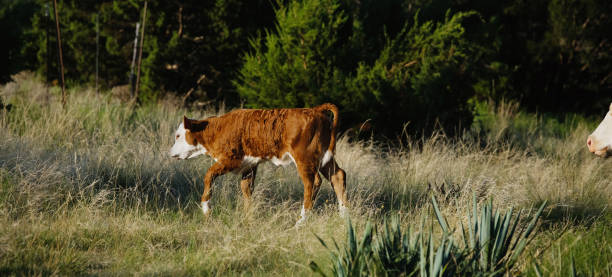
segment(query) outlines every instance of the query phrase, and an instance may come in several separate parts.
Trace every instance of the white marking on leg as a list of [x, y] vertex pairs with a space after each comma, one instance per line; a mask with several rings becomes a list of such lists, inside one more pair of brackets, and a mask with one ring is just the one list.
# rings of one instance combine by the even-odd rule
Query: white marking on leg
[[321, 165], [322, 167], [326, 165], [333, 157], [333, 153], [332, 155], [331, 151], [327, 150], [324, 155], [321, 161]]
[[344, 218], [345, 217], [348, 215], [348, 210], [347, 208], [342, 201], [339, 201], [339, 215]]
[[303, 224], [305, 221], [307, 217], [307, 214], [305, 209], [303, 205], [302, 207], [301, 214], [299, 215], [301, 215], [300, 219], [296, 222], [295, 226], [297, 227]]
[[209, 201], [202, 201], [201, 204], [201, 208], [203, 212], [204, 215], [208, 215], [210, 212]]

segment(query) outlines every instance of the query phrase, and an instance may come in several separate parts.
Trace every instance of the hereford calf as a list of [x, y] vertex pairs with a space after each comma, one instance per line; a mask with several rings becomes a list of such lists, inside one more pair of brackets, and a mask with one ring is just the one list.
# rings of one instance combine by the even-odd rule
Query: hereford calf
[[[338, 122], [338, 108], [331, 103], [312, 108], [290, 109], [246, 109], [236, 110], [219, 117], [212, 117], [202, 120], [194, 120], [184, 117], [175, 134], [175, 143], [169, 152], [172, 157], [180, 159], [189, 159], [206, 153], [217, 161], [210, 167], [204, 178], [204, 190], [201, 201], [201, 207], [205, 215], [210, 212], [209, 203], [214, 178], [229, 172], [239, 172], [242, 177], [240, 184], [244, 199], [248, 202], [252, 192], [258, 164], [268, 160], [276, 165], [288, 165], [294, 162], [304, 185], [304, 200], [300, 218], [296, 224], [302, 223], [311, 209], [321, 184], [320, 173], [330, 181], [338, 199], [340, 212], [344, 214], [347, 201], [345, 189], [345, 172], [339, 167], [334, 159], [336, 129]], [[333, 112], [333, 123], [327, 118], [326, 111]]]
[[587, 141], [587, 146], [590, 152], [602, 157], [606, 157], [612, 149], [612, 105], [611, 103], [609, 110], [600, 124], [592, 134], [588, 136]]

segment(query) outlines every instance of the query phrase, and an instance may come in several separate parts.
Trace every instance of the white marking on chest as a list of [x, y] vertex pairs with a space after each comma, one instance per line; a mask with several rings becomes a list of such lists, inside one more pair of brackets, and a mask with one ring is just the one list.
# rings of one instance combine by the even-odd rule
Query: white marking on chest
[[190, 158], [196, 157], [197, 156], [202, 155], [207, 153], [207, 149], [202, 145], [198, 143], [196, 146], [196, 151], [192, 153], [189, 157]]
[[249, 169], [257, 165], [261, 162], [262, 159], [259, 157], [250, 156], [246, 155], [244, 157], [240, 167], [242, 168], [240, 169]]
[[246, 155], [243, 159], [238, 171], [242, 171], [245, 170], [250, 169], [265, 161], [270, 161], [276, 166], [285, 166], [289, 165], [293, 162], [295, 165], [295, 161], [289, 152], [285, 152], [280, 159], [276, 157], [266, 157], [264, 158]]
[[290, 163], [294, 163], [295, 165], [295, 161], [291, 154], [289, 152], [285, 152], [280, 159], [276, 157], [272, 157], [270, 160], [274, 165], [279, 166], [286, 166], [292, 164]]

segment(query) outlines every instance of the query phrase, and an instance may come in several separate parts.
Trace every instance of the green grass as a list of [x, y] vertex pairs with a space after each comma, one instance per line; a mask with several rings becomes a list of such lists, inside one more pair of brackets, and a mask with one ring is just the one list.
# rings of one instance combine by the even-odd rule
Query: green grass
[[[537, 265], [544, 276], [571, 276], [571, 264], [573, 259], [575, 271], [581, 276], [612, 276], [612, 232], [610, 222], [612, 222], [608, 213], [606, 218], [591, 219], [587, 222], [578, 223], [572, 222], [561, 222], [552, 227], [542, 231], [539, 237], [534, 243], [530, 257]], [[526, 272], [528, 276], [536, 276], [535, 267], [528, 269]]]
[[[214, 160], [206, 157], [185, 161], [170, 160], [166, 154], [172, 143], [172, 134], [183, 114], [193, 117], [203, 117], [225, 112], [213, 110], [183, 110], [173, 98], [133, 108], [103, 93], [99, 95], [86, 88], [69, 89], [68, 108], [63, 111], [59, 103], [57, 88], [52, 88], [50, 96], [38, 79], [22, 73], [0, 89], [3, 102], [14, 104], [10, 112], [0, 111], [0, 275], [106, 275], [110, 274], [217, 275], [313, 275], [308, 266], [311, 261], [322, 265], [328, 262], [328, 253], [314, 234], [326, 241], [345, 241], [345, 220], [338, 216], [334, 193], [325, 181], [308, 224], [298, 229], [293, 228], [301, 207], [303, 188], [293, 166], [279, 168], [266, 164], [258, 170], [252, 206], [248, 210], [243, 207], [237, 176], [231, 174], [217, 179], [213, 191], [212, 216], [205, 218], [197, 206], [202, 192], [202, 177]], [[530, 208], [549, 201], [533, 241], [518, 261], [517, 269], [532, 276], [535, 261], [547, 275], [565, 276], [572, 256], [579, 272], [593, 272], [598, 276], [609, 276], [611, 271], [610, 208], [612, 201], [612, 159], [598, 159], [586, 150], [584, 139], [597, 123], [595, 119], [554, 120], [542, 115], [526, 114], [502, 105], [499, 109], [489, 108], [491, 121], [480, 121], [479, 127], [453, 138], [437, 135], [419, 140], [407, 139], [391, 149], [381, 142], [355, 141], [342, 136], [337, 146], [337, 160], [346, 171], [351, 219], [360, 236], [368, 220], [379, 226], [387, 216], [398, 215], [400, 225], [417, 230], [423, 215], [431, 225], [435, 220], [429, 204], [430, 195], [435, 195], [450, 226], [465, 225], [473, 192], [481, 204], [492, 197], [494, 205], [504, 211], [511, 207]], [[461, 233], [454, 231], [454, 241], [461, 241]]]

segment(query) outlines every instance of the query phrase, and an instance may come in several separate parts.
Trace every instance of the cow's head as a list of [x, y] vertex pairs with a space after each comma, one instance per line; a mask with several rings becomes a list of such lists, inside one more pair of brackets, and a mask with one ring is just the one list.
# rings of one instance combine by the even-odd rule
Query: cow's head
[[612, 151], [612, 105], [611, 103], [610, 108], [603, 120], [600, 124], [592, 134], [588, 136], [587, 141], [587, 146], [590, 152], [602, 157], [607, 157], [608, 153]]
[[199, 155], [205, 154], [207, 150], [204, 147], [197, 139], [198, 133], [204, 130], [208, 123], [206, 120], [199, 121], [190, 119], [184, 116], [183, 121], [179, 126], [174, 135], [175, 142], [171, 149], [169, 154], [174, 158], [181, 159], [186, 159], [195, 157]]

